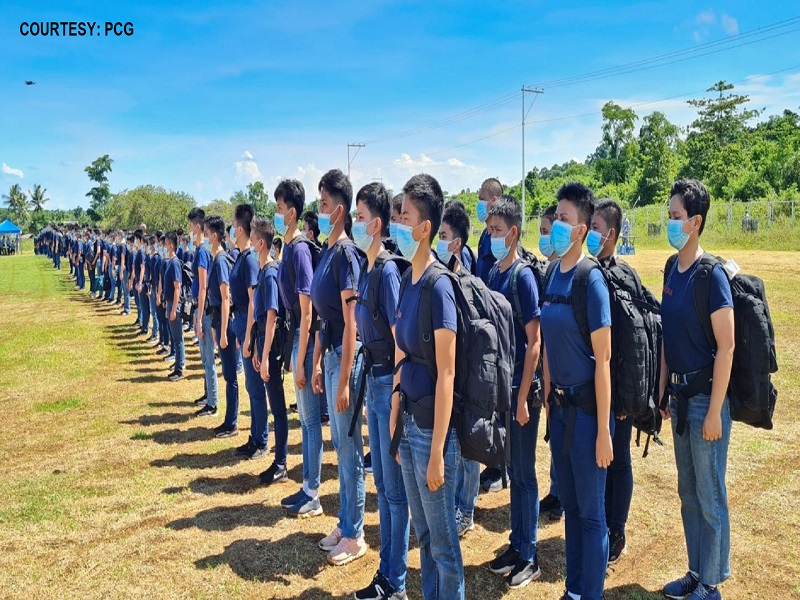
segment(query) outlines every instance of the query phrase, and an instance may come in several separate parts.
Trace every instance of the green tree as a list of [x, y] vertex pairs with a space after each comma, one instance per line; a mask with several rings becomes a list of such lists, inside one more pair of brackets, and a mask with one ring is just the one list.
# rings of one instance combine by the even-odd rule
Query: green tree
[[663, 200], [668, 193], [677, 173], [679, 165], [678, 153], [679, 137], [679, 129], [667, 119], [663, 113], [657, 111], [645, 117], [639, 133], [640, 163], [642, 168], [637, 187], [637, 195], [640, 199], [639, 204], [644, 205]]
[[601, 142], [593, 157], [594, 166], [602, 183], [611, 183], [620, 184], [628, 180], [636, 167], [639, 151], [638, 144], [634, 137], [635, 123], [638, 119], [634, 110], [629, 108], [625, 109], [613, 102], [607, 102], [602, 109], [603, 121]]
[[32, 191], [28, 192], [30, 199], [30, 205], [34, 212], [40, 212], [44, 210], [44, 205], [50, 200], [45, 196], [46, 190], [39, 184], [35, 184]]
[[219, 216], [224, 220], [226, 224], [230, 224], [232, 222], [235, 206], [232, 199], [228, 201], [221, 199], [216, 199], [206, 205], [202, 206], [205, 213], [208, 216], [214, 215]]
[[19, 184], [13, 184], [10, 188], [8, 193], [2, 196], [12, 218], [21, 228], [27, 220], [29, 204], [26, 196]]
[[98, 158], [84, 169], [90, 180], [96, 184], [85, 196], [91, 198], [90, 207], [94, 214], [95, 218], [101, 218], [105, 217], [107, 206], [111, 196], [109, 187], [107, 174], [111, 172], [113, 161], [107, 154]]
[[129, 190], [125, 190], [114, 195], [107, 207], [107, 216], [104, 222], [107, 227], [132, 230], [136, 229], [142, 222], [146, 223], [149, 229], [167, 231], [187, 228], [187, 215], [190, 209], [196, 205], [192, 196], [184, 192], [168, 190], [159, 186], [145, 185]]
[[274, 207], [271, 215], [269, 208], [269, 195], [262, 182], [260, 180], [247, 184], [247, 193], [248, 201], [252, 206], [256, 216], [269, 217], [274, 215]]

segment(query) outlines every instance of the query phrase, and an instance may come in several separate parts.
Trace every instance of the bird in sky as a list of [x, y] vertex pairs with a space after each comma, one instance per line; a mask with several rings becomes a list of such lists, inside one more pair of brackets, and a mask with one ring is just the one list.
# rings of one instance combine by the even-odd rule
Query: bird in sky
[[35, 84], [36, 82], [31, 80], [26, 80], [24, 83], [28, 86], [36, 85]]

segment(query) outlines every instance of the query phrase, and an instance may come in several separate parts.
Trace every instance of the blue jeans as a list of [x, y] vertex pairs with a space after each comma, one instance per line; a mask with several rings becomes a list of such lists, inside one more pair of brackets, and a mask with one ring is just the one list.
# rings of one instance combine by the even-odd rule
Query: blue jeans
[[479, 462], [466, 459], [462, 459], [459, 465], [456, 484], [456, 508], [466, 515], [472, 517], [477, 500], [480, 483], [480, 476], [481, 466]]
[[[286, 466], [288, 451], [288, 419], [283, 382], [283, 371], [281, 362], [270, 354], [269, 361], [269, 369], [270, 379], [266, 384], [267, 398], [269, 402], [269, 410], [272, 412], [275, 432], [275, 464]], [[265, 336], [260, 334], [258, 347], [263, 349], [265, 341]]]
[[90, 293], [94, 293], [95, 291], [95, 267], [91, 267], [88, 269], [89, 273]]
[[363, 366], [363, 361], [356, 345], [356, 360], [351, 371], [350, 384], [350, 400], [348, 408], [343, 412], [338, 412], [336, 408], [336, 396], [342, 363], [342, 345], [325, 352], [324, 362], [325, 392], [327, 396], [332, 440], [337, 456], [340, 501], [339, 524], [343, 537], [350, 538], [359, 538], [363, 532], [365, 497], [365, 488], [363, 458], [362, 415], [359, 411], [353, 436], [349, 436], [349, 430], [355, 411], [355, 389], [351, 382], [360, 380], [360, 371]]
[[171, 343], [172, 333], [168, 318], [168, 311], [160, 306], [157, 306], [157, 313], [159, 324], [159, 341], [164, 346], [170, 345], [169, 354], [173, 355], [175, 351], [174, 344]]
[[140, 318], [141, 316], [140, 325], [142, 331], [146, 332], [148, 329], [148, 325], [150, 317], [150, 301], [145, 292], [145, 288], [143, 285], [142, 289], [143, 291], [139, 294], [140, 304], [141, 302], [140, 311]]
[[236, 314], [232, 322], [235, 335], [241, 347], [239, 354], [243, 365], [245, 380], [245, 385], [250, 401], [251, 420], [250, 439], [253, 444], [260, 448], [267, 447], [268, 435], [267, 422], [268, 418], [267, 409], [267, 399], [265, 383], [252, 364], [252, 358], [244, 358], [243, 352], [247, 326], [247, 313], [243, 314]]
[[389, 374], [377, 377], [368, 372], [366, 380], [367, 388], [366, 392], [367, 420], [374, 481], [377, 491], [380, 532], [380, 570], [394, 590], [404, 590], [407, 571], [407, 561], [409, 537], [409, 510], [403, 480], [402, 470], [393, 457], [389, 453], [391, 442], [389, 427], [393, 386], [393, 374]]
[[441, 600], [464, 599], [465, 589], [463, 564], [455, 517], [455, 479], [461, 458], [460, 447], [455, 431], [450, 429], [445, 442], [444, 460], [445, 466], [445, 484], [433, 493], [427, 487], [427, 471], [431, 453], [433, 429], [420, 429], [411, 415], [402, 415], [403, 432], [399, 448], [403, 478], [411, 515], [420, 550], [422, 585], [423, 595], [426, 600]]
[[[605, 494], [606, 470], [597, 466], [596, 458], [597, 418], [589, 415], [579, 408], [575, 419], [572, 444], [569, 455], [564, 452], [565, 422], [565, 411], [553, 402], [550, 413], [550, 441], [559, 487], [560, 499], [565, 515], [566, 567], [566, 587], [568, 592], [580, 595], [582, 600], [601, 600], [608, 561], [608, 532], [605, 521]], [[610, 424], [613, 437], [614, 418], [612, 413]]]
[[[320, 395], [314, 393], [312, 388], [314, 337], [310, 335], [304, 364], [306, 383], [302, 390], [298, 388], [295, 380], [295, 392], [299, 418], [301, 426], [303, 463], [303, 480], [311, 491], [315, 491], [319, 488], [321, 476], [322, 452], [322, 430], [320, 416]], [[295, 331], [291, 363], [293, 373], [297, 372], [300, 332], [299, 328]]]
[[85, 271], [85, 265], [83, 261], [79, 261], [78, 265], [77, 278], [77, 284], [79, 289], [81, 290], [85, 289], [86, 276]]
[[[236, 339], [229, 319], [227, 330], [227, 347], [223, 349], [220, 344], [219, 349], [220, 360], [222, 367], [223, 378], [226, 384], [226, 411], [224, 425], [228, 430], [236, 427], [238, 419], [238, 407], [239, 401], [237, 371], [237, 355], [240, 354], [236, 347]], [[218, 345], [221, 340], [221, 323], [215, 329]], [[204, 335], [209, 335], [207, 334], [204, 329]]]
[[149, 310], [152, 317], [152, 321], [151, 336], [157, 338], [159, 337], [160, 327], [156, 302], [156, 290], [151, 288], [151, 293], [148, 299], [149, 303]]
[[613, 459], [607, 473], [605, 498], [607, 527], [612, 532], [625, 533], [625, 526], [628, 519], [634, 485], [631, 458], [631, 440], [633, 424], [633, 415], [624, 419], [616, 420], [614, 433], [612, 441], [613, 447]]
[[169, 301], [167, 305], [166, 313], [169, 324], [170, 335], [175, 349], [175, 364], [174, 368], [176, 373], [183, 373], [185, 364], [185, 347], [182, 326], [182, 319], [180, 313], [176, 314], [176, 320], [170, 320], [173, 302]]
[[108, 292], [105, 297], [107, 299], [113, 299], [116, 292], [116, 279], [114, 275], [113, 269], [110, 264], [109, 265], [106, 271], [109, 277], [110, 281], [110, 287]]
[[[511, 532], [509, 538], [511, 546], [519, 552], [521, 560], [532, 562], [537, 556], [538, 519], [539, 515], [539, 495], [535, 467], [536, 446], [541, 408], [531, 410], [529, 422], [523, 427], [513, 417], [511, 421], [510, 444], [511, 463], [508, 468], [510, 487]], [[512, 406], [513, 414], [516, 415], [516, 407]]]
[[674, 449], [678, 474], [678, 488], [690, 570], [698, 574], [703, 584], [715, 586], [730, 578], [730, 527], [726, 485], [727, 457], [732, 423], [730, 415], [729, 401], [726, 397], [721, 409], [722, 425], [722, 437], [711, 443], [703, 439], [702, 428], [710, 403], [710, 395], [698, 395], [690, 399], [685, 429], [682, 437], [676, 434], [678, 406], [673, 400], [670, 404]]
[[559, 492], [558, 483], [555, 470], [555, 463], [552, 457], [552, 448], [551, 451], [551, 459], [549, 472], [550, 480], [550, 489], [549, 494], [559, 499]]
[[[206, 397], [206, 405], [213, 408], [218, 406], [218, 400], [219, 396], [218, 387], [218, 377], [215, 360], [215, 348], [212, 333], [212, 319], [210, 315], [206, 313], [202, 320], [202, 325], [203, 335], [202, 339], [198, 336], [199, 348], [201, 360], [204, 370], [205, 387]], [[194, 313], [196, 318], [198, 313]]]
[[123, 277], [124, 279], [121, 285], [122, 289], [123, 297], [123, 307], [125, 311], [129, 313], [131, 306], [130, 307], [131, 294], [128, 289], [129, 273], [126, 268]]

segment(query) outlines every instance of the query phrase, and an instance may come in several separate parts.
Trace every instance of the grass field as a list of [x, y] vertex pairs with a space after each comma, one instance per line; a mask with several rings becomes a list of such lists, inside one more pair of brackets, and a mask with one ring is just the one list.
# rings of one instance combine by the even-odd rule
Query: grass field
[[[372, 549], [361, 561], [341, 568], [328, 567], [315, 543], [335, 526], [338, 505], [335, 456], [326, 440], [321, 493], [325, 516], [307, 521], [288, 520], [279, 506], [280, 498], [296, 489], [295, 483], [259, 488], [256, 475], [270, 463], [237, 461], [232, 448], [245, 440], [214, 440], [208, 430], [221, 420], [194, 420], [191, 400], [203, 393], [197, 347], [189, 346], [187, 380], [170, 384], [165, 364], [134, 335], [133, 320], [76, 292], [67, 271], [54, 272], [45, 257], [0, 257], [0, 406], [5, 424], [0, 449], [0, 598], [342, 598], [369, 582], [377, 567], [378, 527], [374, 487], [368, 478], [365, 536]], [[800, 598], [800, 420], [798, 416], [800, 388], [800, 262], [795, 252], [723, 251], [746, 270], [765, 278], [778, 338], [780, 370], [775, 380], [780, 392], [775, 431], [767, 432], [736, 425], [732, 439], [728, 475], [729, 500], [732, 517], [732, 580], [722, 588], [726, 598]], [[671, 435], [666, 432], [663, 447], [652, 447], [647, 460], [633, 447], [635, 489], [628, 529], [628, 552], [608, 574], [606, 598], [654, 599], [663, 582], [686, 571]], [[563, 524], [541, 522], [539, 553], [544, 580], [513, 594], [483, 565], [506, 545], [509, 516], [508, 493], [479, 497], [475, 529], [463, 541], [468, 599], [558, 598], [564, 589]], [[658, 289], [666, 251], [647, 250], [630, 259], [653, 289]], [[290, 478], [300, 481], [300, 435], [296, 413], [290, 416]], [[421, 598], [418, 552], [412, 537], [408, 589], [411, 598]], [[541, 482], [547, 482], [548, 452], [540, 440], [538, 470]], [[249, 426], [247, 398], [242, 385], [241, 429]]]

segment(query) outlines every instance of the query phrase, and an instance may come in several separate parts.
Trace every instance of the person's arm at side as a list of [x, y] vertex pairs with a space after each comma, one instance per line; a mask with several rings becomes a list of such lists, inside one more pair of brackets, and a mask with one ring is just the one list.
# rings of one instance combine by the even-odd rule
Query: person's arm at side
[[198, 305], [196, 310], [197, 314], [197, 320], [196, 331], [198, 338], [202, 340], [204, 335], [202, 323], [204, 316], [205, 307], [207, 292], [207, 271], [205, 267], [198, 267]]
[[270, 381], [269, 368], [269, 356], [272, 345], [273, 342], [277, 319], [277, 311], [271, 309], [267, 311], [265, 335], [264, 347], [262, 353], [260, 369], [262, 379], [266, 382]]
[[[659, 382], [659, 402], [663, 401], [666, 391], [669, 374], [665, 358], [664, 345], [662, 339], [661, 350], [661, 368]], [[667, 402], [663, 409], [659, 407], [661, 414], [663, 420], [669, 420], [671, 416], [670, 413], [669, 402]]]
[[[394, 438], [396, 427], [402, 427], [400, 420], [400, 412], [401, 412], [399, 391], [393, 391], [391, 398], [391, 410], [389, 424], [389, 429], [390, 439]], [[396, 343], [396, 329], [392, 326], [392, 333], [395, 340], [395, 365], [399, 365], [405, 357], [405, 354]], [[393, 390], [400, 390], [399, 386], [401, 378], [402, 366], [394, 373], [393, 382]], [[400, 461], [400, 456], [398, 452], [396, 459], [399, 465]]]
[[173, 281], [173, 288], [172, 309], [170, 317], [171, 322], [177, 319], [178, 310], [180, 299], [181, 282], [178, 280]]
[[221, 314], [220, 337], [219, 344], [221, 349], [226, 349], [228, 345], [227, 333], [230, 315], [230, 301], [229, 297], [230, 291], [228, 283], [220, 283], [221, 307]]
[[540, 350], [540, 322], [539, 318], [534, 318], [529, 321], [525, 327], [527, 342], [522, 375], [517, 402], [516, 420], [522, 426], [526, 425], [530, 419], [530, 415], [527, 400], [535, 371], [539, 360]]
[[336, 396], [337, 412], [344, 412], [349, 406], [350, 380], [355, 354], [357, 332], [355, 316], [355, 302], [348, 302], [348, 299], [352, 298], [355, 293], [351, 290], [341, 291], [341, 299], [343, 315], [345, 324], [342, 341], [342, 353], [338, 387]]
[[546, 421], [549, 421], [550, 407], [550, 399], [551, 383], [549, 365], [547, 353], [545, 345], [545, 350], [543, 354], [543, 381], [544, 403]]
[[[301, 315], [300, 316], [298, 351], [294, 374], [295, 382], [300, 390], [306, 386], [305, 362], [309, 341], [310, 332], [312, 321], [312, 305], [310, 296], [305, 294], [299, 294], [298, 298], [299, 302]], [[319, 345], [318, 343], [315, 347], [315, 354]]]
[[315, 344], [312, 362], [312, 388], [316, 394], [324, 392], [323, 373], [322, 367], [323, 353], [320, 341], [320, 332], [318, 328], [315, 334]]
[[434, 330], [434, 341], [438, 376], [436, 381], [435, 398], [434, 423], [431, 445], [431, 452], [427, 472], [427, 485], [429, 490], [433, 492], [444, 484], [444, 446], [450, 425], [452, 410], [455, 372], [456, 338], [455, 332], [446, 328]]
[[252, 328], [254, 321], [254, 310], [255, 306], [254, 295], [255, 291], [253, 287], [248, 287], [248, 296], [249, 300], [248, 305], [248, 314], [247, 319], [246, 332], [242, 348], [243, 358], [251, 358], [251, 353], [250, 348]]
[[734, 333], [734, 315], [732, 307], [723, 307], [711, 314], [711, 323], [717, 346], [717, 350], [714, 362], [710, 405], [703, 426], [703, 436], [706, 441], [714, 441], [722, 437], [722, 426], [721, 411], [729, 384], [735, 346]]
[[596, 443], [596, 455], [597, 465], [601, 468], [607, 468], [613, 460], [613, 451], [610, 428], [611, 393], [610, 370], [611, 348], [611, 327], [607, 326], [596, 330], [591, 333], [592, 350], [595, 357], [595, 371], [594, 378], [597, 413], [598, 432]]

